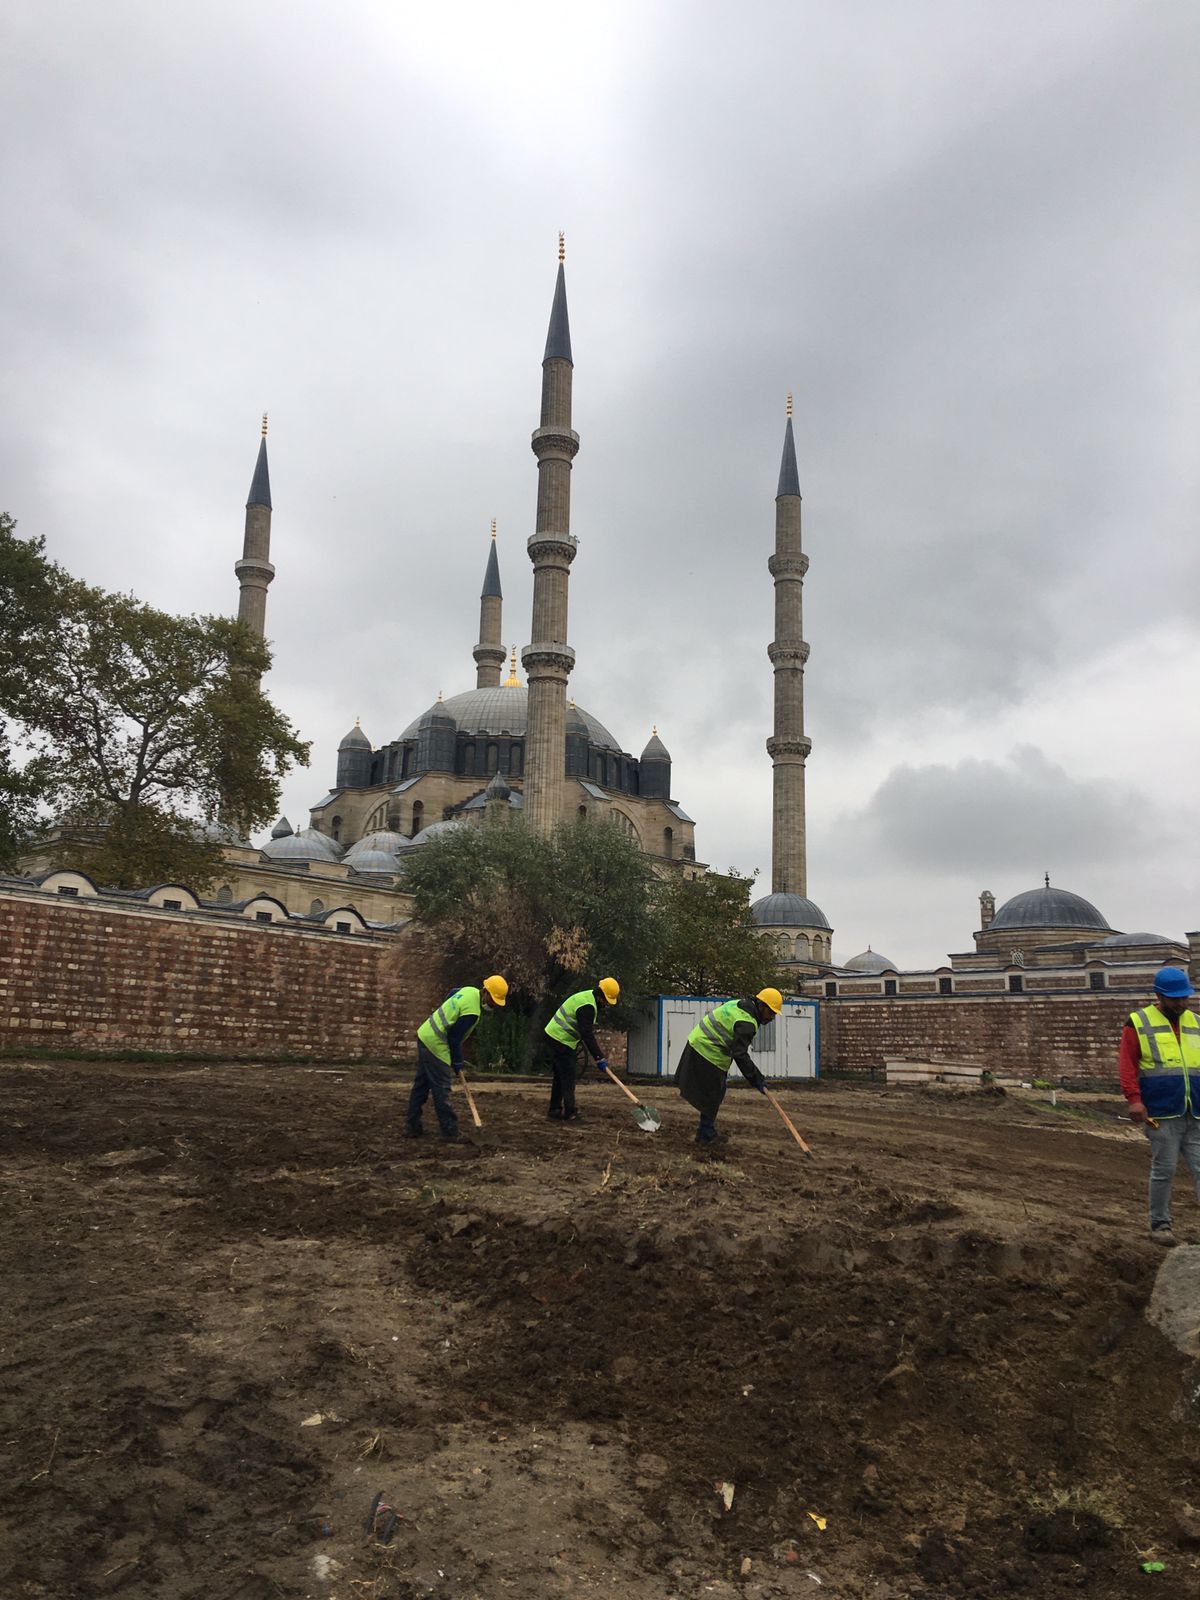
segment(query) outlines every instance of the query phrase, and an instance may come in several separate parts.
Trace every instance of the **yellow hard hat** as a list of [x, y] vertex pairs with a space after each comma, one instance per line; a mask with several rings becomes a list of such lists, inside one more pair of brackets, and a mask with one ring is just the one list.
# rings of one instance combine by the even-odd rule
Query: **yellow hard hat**
[[755, 998], [769, 1007], [771, 1011], [777, 1015], [782, 1011], [782, 996], [780, 991], [773, 987], [765, 987], [756, 994]]
[[495, 1005], [499, 1007], [505, 1007], [509, 986], [504, 976], [493, 975], [484, 979], [482, 986]]
[[617, 980], [611, 977], [605, 977], [599, 980], [598, 986], [610, 1006], [617, 1003], [620, 993], [620, 986]]

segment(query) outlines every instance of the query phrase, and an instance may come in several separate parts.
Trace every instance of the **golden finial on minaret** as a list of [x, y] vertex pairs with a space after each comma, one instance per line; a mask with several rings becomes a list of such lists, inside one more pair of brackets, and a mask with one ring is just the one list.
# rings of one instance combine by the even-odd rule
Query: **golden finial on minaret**
[[657, 736], [657, 726], [652, 724], [652, 736]]
[[517, 675], [516, 666], [517, 648], [514, 644], [511, 651], [510, 672], [509, 676], [504, 682], [503, 686], [508, 687], [521, 687], [520, 681]]
[[437, 702], [440, 703], [443, 701], [443, 694], [440, 688], [437, 695]]
[[491, 521], [491, 537], [494, 541], [497, 536], [497, 526], [496, 519], [492, 518]]
[[789, 419], [791, 419], [793, 415], [793, 397], [792, 392], [789, 391], [787, 397], [786, 410], [786, 414]]
[[262, 416], [261, 432], [264, 439], [267, 437], [268, 431], [268, 414], [264, 412]]
[[565, 233], [560, 230], [558, 236], [558, 258], [561, 265], [565, 260]]

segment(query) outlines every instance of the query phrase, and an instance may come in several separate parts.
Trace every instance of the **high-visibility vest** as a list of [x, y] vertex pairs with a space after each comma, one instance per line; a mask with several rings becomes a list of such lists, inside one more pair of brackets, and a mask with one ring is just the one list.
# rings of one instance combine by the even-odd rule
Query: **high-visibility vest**
[[1191, 1010], [1185, 1010], [1178, 1019], [1178, 1038], [1171, 1022], [1158, 1007], [1151, 1005], [1131, 1014], [1129, 1021], [1137, 1032], [1140, 1048], [1139, 1074], [1140, 1094], [1148, 1115], [1157, 1120], [1175, 1118], [1200, 1111], [1200, 1094], [1194, 1104], [1190, 1090], [1190, 1073], [1200, 1074], [1200, 1024]]
[[756, 1033], [758, 1028], [758, 1018], [746, 1009], [740, 1000], [729, 1000], [706, 1014], [690, 1032], [687, 1041], [692, 1050], [723, 1071], [728, 1072], [732, 1062], [735, 1023], [748, 1022]]
[[474, 1019], [462, 1038], [468, 1037], [478, 1023], [481, 1012], [480, 990], [475, 987], [463, 987], [450, 994], [418, 1030], [418, 1038], [434, 1056], [448, 1066], [451, 1064], [451, 1053], [447, 1038], [451, 1027], [464, 1016], [470, 1016]]
[[586, 989], [574, 993], [561, 1004], [544, 1030], [547, 1035], [558, 1042], [570, 1046], [578, 1045], [580, 1037], [576, 1014], [581, 1007], [588, 1006], [599, 1012], [593, 989]]

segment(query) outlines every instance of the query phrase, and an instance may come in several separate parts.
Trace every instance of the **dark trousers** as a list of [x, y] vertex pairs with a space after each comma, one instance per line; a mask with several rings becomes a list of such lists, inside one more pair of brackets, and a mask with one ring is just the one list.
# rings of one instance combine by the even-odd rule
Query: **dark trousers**
[[417, 1048], [418, 1064], [406, 1111], [405, 1126], [409, 1133], [421, 1133], [421, 1113], [427, 1099], [432, 1095], [435, 1110], [443, 1136], [452, 1137], [458, 1135], [458, 1121], [451, 1102], [452, 1070], [428, 1050], [422, 1042], [418, 1041]]
[[700, 1112], [697, 1139], [702, 1143], [709, 1143], [717, 1137], [716, 1119], [728, 1086], [728, 1072], [721, 1070], [694, 1051], [689, 1044], [685, 1044], [676, 1073], [676, 1082], [683, 1097]]
[[576, 1061], [577, 1047], [565, 1044], [549, 1038], [551, 1067], [553, 1076], [549, 1110], [549, 1115], [556, 1119], [568, 1120], [576, 1116]]

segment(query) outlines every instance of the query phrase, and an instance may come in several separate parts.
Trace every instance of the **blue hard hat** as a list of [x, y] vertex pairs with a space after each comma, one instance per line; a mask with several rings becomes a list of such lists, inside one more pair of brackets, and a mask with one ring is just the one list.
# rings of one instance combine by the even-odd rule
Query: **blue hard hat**
[[1174, 966], [1165, 966], [1156, 973], [1154, 980], [1154, 987], [1156, 992], [1168, 998], [1187, 998], [1195, 992], [1186, 971]]

